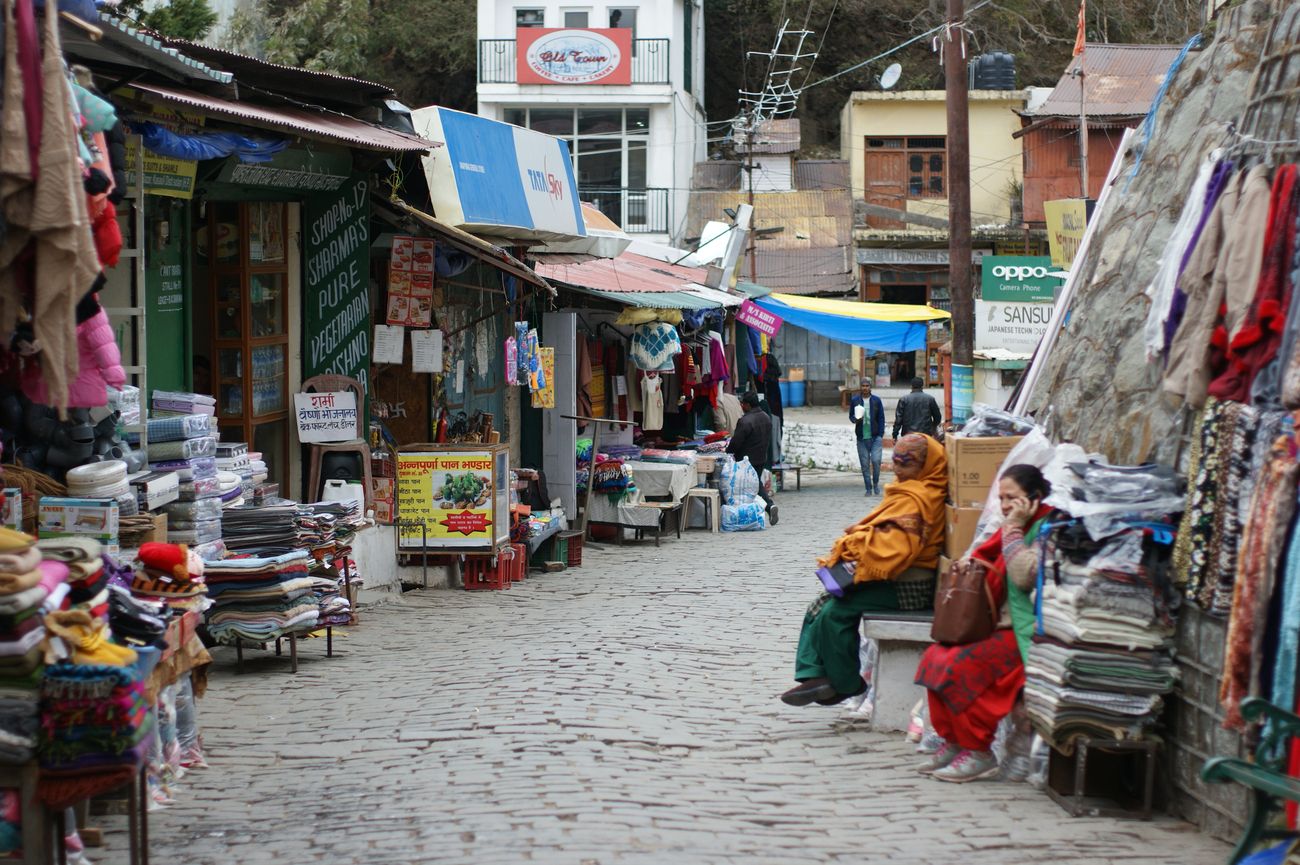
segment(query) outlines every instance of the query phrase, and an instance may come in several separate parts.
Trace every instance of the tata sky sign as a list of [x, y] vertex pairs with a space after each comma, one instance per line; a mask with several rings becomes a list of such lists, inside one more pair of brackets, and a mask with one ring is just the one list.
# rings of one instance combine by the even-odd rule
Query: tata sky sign
[[516, 39], [516, 74], [518, 84], [627, 85], [631, 83], [632, 30], [628, 28], [587, 29], [518, 28]]
[[575, 239], [586, 235], [567, 143], [554, 137], [470, 114], [433, 106], [411, 112], [417, 132], [446, 146], [433, 149], [423, 159], [435, 217], [472, 233], [529, 242]]
[[1017, 302], [1053, 302], [1054, 292], [1062, 283], [1060, 279], [1048, 275], [1055, 270], [1049, 256], [984, 256], [981, 265], [981, 295], [983, 300]]

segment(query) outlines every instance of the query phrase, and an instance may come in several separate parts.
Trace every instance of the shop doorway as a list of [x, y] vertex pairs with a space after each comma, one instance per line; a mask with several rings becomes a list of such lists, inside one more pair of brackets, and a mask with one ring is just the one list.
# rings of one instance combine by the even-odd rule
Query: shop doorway
[[288, 491], [289, 467], [290, 406], [288, 384], [289, 348], [288, 300], [290, 277], [286, 205], [282, 202], [211, 202], [195, 225], [194, 390], [214, 395], [222, 442], [246, 442], [250, 451], [261, 452], [268, 467], [268, 480]]

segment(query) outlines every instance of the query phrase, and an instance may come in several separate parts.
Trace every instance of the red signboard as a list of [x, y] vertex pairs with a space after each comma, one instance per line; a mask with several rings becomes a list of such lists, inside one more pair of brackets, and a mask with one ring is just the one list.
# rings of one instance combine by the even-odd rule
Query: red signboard
[[522, 84], [590, 84], [631, 85], [632, 33], [631, 28], [590, 29], [518, 28], [516, 40], [517, 83]]
[[757, 330], [770, 337], [774, 337], [783, 323], [783, 318], [753, 303], [749, 300], [744, 300], [736, 317], [736, 321]]

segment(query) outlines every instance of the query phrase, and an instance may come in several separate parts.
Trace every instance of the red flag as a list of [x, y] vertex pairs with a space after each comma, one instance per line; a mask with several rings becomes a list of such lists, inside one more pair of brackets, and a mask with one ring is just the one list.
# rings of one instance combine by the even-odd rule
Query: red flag
[[1077, 56], [1084, 52], [1086, 36], [1085, 34], [1086, 22], [1086, 0], [1081, 0], [1078, 18], [1078, 22], [1076, 39], [1073, 51], [1073, 56]]

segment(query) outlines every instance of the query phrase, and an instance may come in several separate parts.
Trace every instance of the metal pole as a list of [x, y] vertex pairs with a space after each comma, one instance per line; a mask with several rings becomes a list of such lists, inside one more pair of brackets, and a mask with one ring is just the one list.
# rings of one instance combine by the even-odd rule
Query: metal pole
[[[748, 142], [748, 203], [752, 211], [755, 199], [754, 186], [754, 151], [756, 135], [757, 119], [752, 112], [750, 118]], [[749, 239], [750, 281], [757, 284], [756, 261], [756, 224], [751, 212]]]
[[973, 302], [971, 249], [970, 149], [967, 66], [965, 53], [963, 0], [947, 0], [948, 29], [944, 35], [943, 58], [946, 85], [949, 222], [949, 273], [953, 335], [952, 363], [970, 366], [973, 362], [974, 307]]
[[1088, 127], [1086, 111], [1084, 59], [1086, 52], [1081, 52], [1078, 56], [1079, 63], [1075, 73], [1079, 79], [1080, 90], [1079, 135], [1081, 198], [1085, 199], [1089, 198], [1088, 143]]

